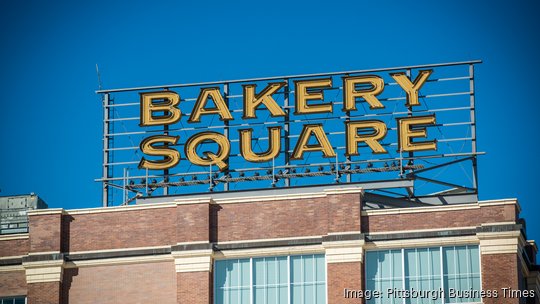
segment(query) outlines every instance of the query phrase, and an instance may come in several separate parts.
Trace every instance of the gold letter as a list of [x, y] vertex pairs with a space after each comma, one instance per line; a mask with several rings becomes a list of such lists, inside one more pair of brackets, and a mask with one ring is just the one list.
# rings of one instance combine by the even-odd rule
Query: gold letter
[[254, 153], [251, 146], [252, 136], [253, 129], [240, 130], [240, 145], [241, 153], [245, 160], [252, 162], [265, 162], [271, 160], [279, 154], [280, 150], [280, 141], [281, 127], [268, 127], [269, 135], [269, 146], [266, 152], [259, 154]]
[[256, 118], [255, 110], [261, 103], [265, 105], [270, 112], [272, 117], [285, 116], [284, 112], [279, 106], [273, 98], [272, 95], [284, 86], [286, 85], [286, 82], [279, 82], [275, 83], [269, 83], [266, 88], [262, 90], [259, 94], [255, 94], [256, 85], [254, 84], [243, 85], [244, 95], [244, 105], [243, 118]]
[[156, 136], [151, 136], [143, 140], [140, 144], [140, 150], [145, 154], [153, 156], [162, 156], [165, 158], [162, 160], [150, 161], [145, 159], [144, 156], [141, 160], [138, 166], [139, 170], [143, 168], [153, 170], [163, 170], [171, 168], [175, 166], [179, 163], [180, 159], [180, 154], [177, 150], [167, 147], [167, 145], [154, 145], [160, 142], [173, 145], [177, 143], [179, 136], [155, 135]]
[[[387, 127], [385, 123], [381, 121], [377, 120], [370, 120], [366, 121], [362, 121], [346, 122], [346, 141], [347, 151], [346, 155], [359, 155], [358, 150], [358, 142], [364, 142], [372, 149], [373, 153], [379, 154], [387, 152], [378, 141], [381, 140], [386, 136], [387, 131]], [[373, 129], [373, 132], [367, 134], [363, 134], [361, 135], [357, 133], [361, 129]]]
[[[356, 98], [359, 97], [363, 98], [370, 106], [371, 109], [383, 108], [385, 107], [375, 96], [379, 94], [383, 91], [384, 87], [384, 81], [381, 77], [377, 76], [358, 76], [354, 77], [343, 77], [343, 93], [344, 111], [349, 111], [356, 110]], [[357, 84], [368, 84], [372, 87], [359, 90], [355, 89]]]
[[[215, 164], [222, 170], [226, 169], [229, 165], [224, 161], [229, 157], [230, 147], [230, 143], [227, 138], [223, 135], [219, 133], [213, 132], [203, 132], [193, 136], [189, 138], [185, 145], [185, 153], [188, 160], [195, 165], [206, 166], [214, 165]], [[207, 151], [203, 152], [205, 155], [205, 157], [201, 157], [197, 154], [196, 149], [198, 145], [205, 141], [213, 141], [218, 144], [219, 148], [217, 154]]]
[[332, 78], [326, 79], [319, 79], [309, 80], [295, 81], [295, 115], [301, 114], [320, 113], [332, 112], [332, 104], [327, 103], [312, 105], [307, 104], [307, 100], [324, 100], [323, 90], [313, 90], [313, 88], [327, 88], [332, 87]]
[[430, 150], [436, 150], [437, 148], [436, 142], [434, 140], [430, 141], [417, 142], [413, 142], [412, 139], [416, 137], [427, 137], [426, 125], [434, 125], [436, 121], [435, 120], [435, 115], [429, 116], [406, 117], [397, 119], [398, 123], [398, 135], [399, 133], [398, 141], [399, 151], [406, 152]]
[[[323, 129], [322, 124], [313, 124], [311, 125], [304, 125], [301, 133], [294, 150], [291, 159], [302, 159], [304, 152], [315, 151], [323, 151], [323, 156], [327, 158], [331, 157], [335, 157], [336, 155]], [[307, 143], [313, 134], [317, 140], [318, 144], [311, 144]]]
[[[196, 122], [200, 122], [200, 116], [208, 114], [220, 114], [220, 120], [232, 120], [233, 118], [230, 113], [220, 92], [219, 87], [212, 87], [210, 88], [201, 88], [201, 90], [189, 119], [188, 122], [192, 123]], [[205, 107], [210, 97], [213, 101], [216, 107], [206, 109]]]
[[406, 74], [402, 72], [398, 73], [392, 73], [390, 74], [407, 94], [407, 106], [416, 106], [420, 105], [418, 99], [419, 91], [433, 71], [434, 70], [421, 70], [416, 78], [412, 84], [410, 80], [406, 75]]
[[[179, 121], [181, 117], [181, 111], [177, 107], [180, 101], [180, 97], [177, 93], [169, 91], [163, 91], [159, 92], [150, 92], [140, 93], [140, 126], [168, 125], [173, 124]], [[153, 116], [152, 113], [161, 111], [165, 112], [165, 114], [161, 116]], [[161, 101], [154, 102], [159, 99]]]

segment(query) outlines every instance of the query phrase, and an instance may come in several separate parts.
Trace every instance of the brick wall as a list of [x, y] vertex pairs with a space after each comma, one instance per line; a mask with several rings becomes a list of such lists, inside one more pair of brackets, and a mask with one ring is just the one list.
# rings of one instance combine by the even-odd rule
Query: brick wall
[[60, 303], [60, 298], [61, 282], [45, 282], [43, 283], [36, 283], [28, 284], [27, 303], [30, 304], [56, 304]]
[[57, 213], [55, 214], [35, 215], [29, 216], [30, 247], [30, 252], [40, 252], [61, 251], [61, 221], [62, 213]]
[[327, 282], [328, 304], [355, 303], [361, 303], [360, 299], [354, 298], [344, 298], [344, 289], [353, 290], [359, 290], [363, 289], [362, 274], [362, 266], [360, 262], [351, 263], [331, 263], [327, 264]]
[[27, 291], [27, 287], [26, 280], [25, 271], [10, 271], [6, 272], [0, 272], [0, 297], [4, 297], [22, 295], [26, 295]]
[[91, 304], [98, 303], [102, 304], [131, 303], [150, 303], [171, 304], [176, 303], [176, 274], [174, 264], [171, 260], [171, 262], [162, 262], [138, 264], [98, 266], [92, 267], [84, 267], [76, 269], [66, 269], [64, 273], [63, 286], [63, 304]]
[[498, 298], [487, 298], [483, 299], [485, 304], [518, 304], [520, 299], [514, 298], [504, 298], [501, 288], [510, 288], [516, 291], [519, 287], [518, 282], [518, 259], [517, 254], [485, 254], [481, 256], [482, 278], [482, 289], [487, 290], [497, 290], [499, 295]]
[[0, 257], [16, 256], [20, 256], [28, 254], [30, 248], [29, 245], [29, 239], [27, 238], [25, 239], [4, 240], [0, 240]]
[[177, 222], [176, 207], [169, 208], [145, 209], [138, 210], [134, 209], [118, 212], [96, 213], [84, 214], [64, 215], [63, 221], [64, 231], [64, 243], [63, 247], [65, 251], [82, 251], [127, 248], [172, 245], [176, 244], [176, 228]]
[[483, 223], [504, 222], [514, 222], [517, 220], [514, 206], [510, 205], [503, 205], [501, 206], [487, 206], [479, 208], [471, 209], [449, 211], [423, 212], [362, 216], [362, 232], [372, 232], [395, 231], [424, 229], [436, 229], [478, 226]]
[[[361, 216], [360, 194], [330, 194], [325, 197], [251, 203], [190, 204], [158, 208], [128, 208], [124, 211], [86, 213], [30, 215], [30, 239], [0, 241], [0, 256], [24, 255], [30, 252], [57, 251], [70, 252], [174, 245], [179, 242], [193, 242], [200, 241], [223, 242], [293, 237], [322, 236], [332, 233], [356, 231], [375, 232], [479, 226], [483, 223], [504, 222], [516, 222], [517, 210], [514, 205], [484, 206], [462, 210]], [[74, 269], [65, 269], [63, 283], [35, 283], [26, 285], [24, 272], [0, 272], [0, 296], [28, 294], [30, 303], [58, 303], [61, 297], [63, 303], [212, 303], [212, 274], [208, 272], [188, 272], [176, 273], [174, 263], [168, 261], [152, 263], [139, 262], [125, 265], [91, 266]], [[518, 277], [517, 258], [515, 254], [505, 255], [482, 255], [482, 283], [484, 289], [517, 288]], [[361, 303], [359, 299], [345, 299], [342, 294], [345, 288], [359, 290], [363, 288], [361, 263], [328, 263], [328, 303]], [[484, 299], [485, 304], [496, 303], [518, 303], [511, 299]]]
[[210, 233], [209, 229], [210, 225], [210, 204], [191, 204], [189, 205], [178, 205], [176, 209], [177, 220], [176, 223], [176, 242], [208, 241], [210, 237]]
[[325, 235], [328, 229], [327, 220], [327, 198], [307, 198], [309, 199], [278, 201], [266, 201], [255, 204], [251, 203], [225, 204], [219, 205], [217, 213], [216, 233], [218, 242], [247, 240], [304, 236]]
[[327, 219], [328, 223], [328, 229], [327, 233], [332, 233], [356, 231], [360, 231], [361, 211], [361, 203], [359, 194], [344, 194], [340, 195], [329, 195], [327, 199], [328, 217]]
[[210, 272], [182, 272], [177, 274], [177, 303], [204, 304], [210, 304], [212, 300], [211, 296], [213, 292], [212, 283], [212, 276]]

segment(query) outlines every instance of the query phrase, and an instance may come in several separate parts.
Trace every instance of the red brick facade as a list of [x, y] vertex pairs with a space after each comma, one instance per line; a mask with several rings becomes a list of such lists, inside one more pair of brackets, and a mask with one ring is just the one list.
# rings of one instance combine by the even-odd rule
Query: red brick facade
[[27, 294], [27, 286], [25, 272], [23, 271], [11, 271], [7, 272], [0, 272], [0, 297], [15, 296], [23, 295]]
[[503, 205], [501, 206], [487, 206], [462, 210], [412, 213], [385, 215], [362, 216], [362, 231], [371, 233], [376, 232], [409, 230], [432, 229], [441, 229], [465, 227], [478, 226], [485, 223], [512, 222], [516, 221], [516, 205]]
[[177, 303], [183, 303], [204, 304], [211, 303], [212, 297], [212, 287], [212, 277], [210, 272], [202, 272], [181, 272], [177, 274]]
[[27, 291], [28, 304], [55, 304], [60, 303], [61, 297], [61, 282], [44, 282], [42, 283], [36, 283], [28, 284]]
[[[464, 228], [469, 237], [474, 237], [475, 229], [487, 224], [517, 224], [518, 206], [514, 203], [476, 204], [423, 209], [413, 208], [385, 211], [361, 212], [361, 193], [322, 193], [283, 199], [259, 199], [223, 202], [219, 201], [166, 203], [93, 210], [59, 211], [36, 211], [30, 214], [30, 237], [0, 239], [0, 261], [7, 260], [0, 267], [0, 297], [26, 294], [30, 303], [212, 303], [213, 283], [212, 266], [205, 262], [204, 255], [189, 255], [198, 250], [231, 246], [239, 250], [259, 240], [266, 243], [259, 246], [264, 250], [278, 246], [319, 246], [319, 253], [325, 253], [324, 243], [340, 242], [383, 232], [398, 234], [405, 230], [430, 230], [443, 232], [447, 229]], [[327, 262], [327, 289], [328, 303], [361, 303], [358, 299], [344, 299], [344, 289], [360, 290], [364, 288], [364, 270], [361, 261], [340, 261], [339, 257]], [[492, 254], [482, 254], [482, 284], [484, 289], [519, 288], [518, 282], [523, 270], [517, 254]], [[53, 276], [34, 275], [33, 279], [41, 282], [26, 284], [27, 276], [33, 276], [27, 265], [48, 271], [49, 262], [63, 260], [61, 282]], [[484, 303], [519, 303], [513, 300], [484, 299]], [[344, 255], [355, 258], [345, 247]], [[177, 264], [184, 257], [191, 262]], [[271, 242], [290, 242], [285, 245]]]
[[498, 254], [496, 255], [484, 255], [481, 260], [483, 277], [482, 275], [482, 288], [486, 290], [497, 290], [500, 295], [496, 298], [486, 298], [483, 303], [490, 304], [520, 304], [519, 299], [506, 296], [505, 292], [500, 290], [503, 288], [507, 288], [518, 291], [519, 287], [518, 277], [519, 278], [518, 270], [520, 265], [518, 264], [519, 260], [517, 254]]
[[31, 217], [29, 224], [29, 229], [32, 233], [30, 240], [30, 252], [59, 252], [61, 249], [61, 228], [62, 214], [58, 213], [53, 214], [39, 215]]
[[90, 267], [70, 268], [64, 270], [64, 276], [63, 280], [64, 288], [63, 294], [64, 304], [82, 304], [101, 303], [105, 304], [122, 303], [156, 303], [171, 304], [176, 303], [176, 274], [174, 270], [174, 266], [172, 262], [158, 262], [156, 263], [142, 263], [122, 265], [111, 265]]
[[328, 264], [327, 271], [327, 282], [328, 304], [336, 304], [359, 303], [360, 300], [353, 298], [344, 298], [344, 289], [355, 290], [361, 290], [363, 285], [362, 280], [362, 264], [358, 262], [359, 263], [342, 263]]
[[1, 242], [0, 251], [0, 257], [18, 256], [25, 255], [29, 252], [29, 239], [27, 238], [21, 238], [23, 239], [19, 239], [5, 240]]
[[175, 208], [160, 208], [156, 209], [133, 210], [120, 212], [77, 214], [72, 215], [68, 214], [63, 216], [64, 236], [64, 242], [63, 246], [67, 252], [145, 247], [176, 244], [176, 232], [175, 228], [178, 223]]

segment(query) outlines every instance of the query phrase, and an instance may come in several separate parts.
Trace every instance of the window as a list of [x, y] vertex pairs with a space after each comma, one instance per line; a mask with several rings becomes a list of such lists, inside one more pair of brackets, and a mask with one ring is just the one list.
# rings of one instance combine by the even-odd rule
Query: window
[[219, 304], [281, 304], [285, 303], [296, 304], [326, 304], [326, 268], [324, 255], [300, 255], [298, 256], [286, 256], [255, 258], [221, 260], [215, 261], [214, 278], [214, 303]]
[[26, 297], [24, 296], [18, 296], [16, 297], [0, 298], [0, 304], [26, 304]]
[[[398, 303], [402, 304], [431, 303], [441, 303], [444, 297], [444, 303], [469, 303], [480, 302], [479, 292], [480, 288], [480, 276], [479, 251], [478, 246], [452, 246], [448, 247], [418, 248], [392, 250], [370, 251], [366, 252], [366, 290], [381, 292], [382, 297], [369, 299], [366, 303]], [[395, 292], [387, 292], [390, 290], [398, 290]], [[412, 294], [413, 290], [418, 293]]]

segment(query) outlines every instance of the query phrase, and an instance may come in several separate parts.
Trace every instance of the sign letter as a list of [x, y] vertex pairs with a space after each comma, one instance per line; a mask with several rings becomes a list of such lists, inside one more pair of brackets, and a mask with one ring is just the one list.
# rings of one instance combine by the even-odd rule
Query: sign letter
[[245, 160], [252, 162], [264, 162], [269, 161], [276, 157], [279, 153], [280, 149], [280, 139], [281, 127], [268, 127], [269, 135], [269, 146], [267, 151], [260, 154], [256, 154], [252, 149], [252, 145], [251, 145], [253, 129], [240, 130], [240, 137], [241, 153]]
[[[222, 170], [226, 169], [229, 165], [224, 161], [229, 157], [230, 147], [230, 143], [226, 137], [222, 134], [214, 132], [202, 132], [189, 138], [185, 145], [185, 153], [188, 160], [195, 165], [204, 166], [217, 165]], [[205, 141], [214, 141], [219, 147], [217, 154], [207, 151], [202, 153], [206, 155], [202, 158], [197, 154], [196, 150], [199, 145]]]
[[[212, 87], [210, 88], [201, 88], [200, 92], [195, 105], [188, 121], [190, 123], [200, 122], [200, 116], [208, 114], [220, 114], [220, 120], [232, 120], [233, 118], [226, 105], [222, 95], [218, 87]], [[212, 108], [205, 108], [205, 107], [210, 97], [213, 101], [216, 107]]]
[[[181, 117], [181, 110], [177, 107], [180, 101], [180, 97], [177, 93], [169, 91], [163, 91], [161, 92], [152, 92], [140, 93], [140, 126], [142, 127], [146, 126], [165, 125], [173, 124], [179, 121]], [[153, 113], [161, 111], [165, 112], [165, 114], [160, 116], [154, 116]]]
[[[372, 149], [373, 153], [381, 154], [387, 152], [378, 141], [381, 140], [386, 136], [387, 132], [387, 127], [385, 123], [381, 121], [377, 120], [372, 120], [368, 121], [360, 121], [350, 122], [346, 123], [346, 137], [347, 155], [359, 155], [358, 150], [358, 142], [364, 142]], [[374, 131], [370, 133], [358, 134], [359, 130], [364, 130], [371, 129]]]
[[[309, 100], [324, 100], [324, 96], [322, 88], [332, 88], [332, 78], [326, 79], [319, 79], [309, 80], [295, 81], [295, 114], [327, 113], [332, 113], [332, 104], [328, 103], [318, 104], [314, 105], [310, 105], [306, 102]], [[320, 90], [315, 90], [316, 87]]]
[[140, 150], [145, 154], [153, 156], [162, 156], [165, 158], [163, 160], [159, 160], [153, 161], [147, 160], [143, 157], [139, 163], [138, 168], [141, 169], [143, 168], [151, 170], [163, 170], [171, 168], [175, 166], [179, 163], [180, 159], [180, 154], [177, 150], [170, 148], [165, 145], [155, 145], [158, 143], [163, 143], [172, 145], [176, 144], [179, 138], [178, 136], [156, 135], [157, 136], [152, 136], [145, 139], [140, 143]]
[[[377, 76], [358, 76], [354, 77], [343, 77], [343, 97], [344, 107], [343, 111], [351, 111], [356, 110], [356, 98], [359, 97], [364, 99], [369, 105], [371, 109], [375, 109], [384, 108], [384, 106], [375, 96], [379, 94], [383, 91], [384, 87], [384, 81], [381, 77]], [[371, 87], [357, 90], [355, 86], [359, 84], [367, 84]]]
[[[322, 124], [314, 124], [312, 125], [304, 125], [295, 148], [293, 152], [292, 159], [302, 159], [304, 152], [321, 151], [326, 158], [335, 157], [336, 155], [323, 129]], [[309, 140], [313, 134], [317, 140], [317, 144], [309, 144]]]
[[254, 84], [243, 85], [244, 97], [244, 105], [243, 118], [256, 118], [255, 110], [262, 104], [266, 106], [270, 112], [272, 117], [285, 116], [284, 112], [272, 97], [272, 93], [273, 94], [286, 85], [286, 82], [279, 82], [275, 83], [269, 83], [267, 87], [260, 92], [259, 94], [255, 94], [256, 85]]
[[426, 125], [434, 125], [436, 121], [434, 115], [429, 116], [422, 116], [399, 118], [397, 119], [398, 123], [398, 141], [399, 151], [406, 152], [433, 150], [437, 150], [436, 140], [419, 142], [413, 142], [412, 139], [418, 137], [427, 137]]
[[401, 87], [407, 94], [407, 106], [416, 106], [420, 105], [418, 98], [419, 96], [419, 91], [424, 84], [432, 73], [432, 70], [421, 70], [416, 78], [413, 83], [410, 80], [406, 75], [406, 74], [402, 72], [398, 73], [391, 73], [391, 75]]

